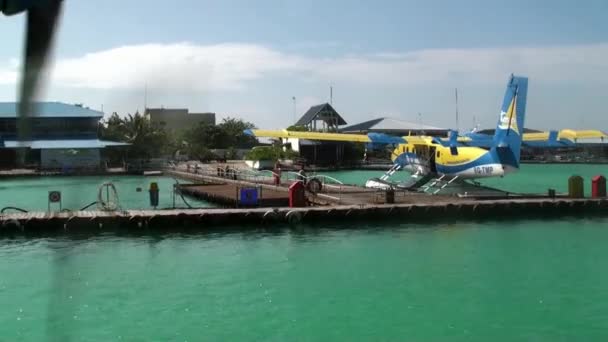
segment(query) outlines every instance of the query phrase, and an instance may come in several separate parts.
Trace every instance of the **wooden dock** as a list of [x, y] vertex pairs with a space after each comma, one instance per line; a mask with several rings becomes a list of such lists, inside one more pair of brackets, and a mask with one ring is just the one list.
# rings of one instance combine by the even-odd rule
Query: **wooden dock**
[[93, 234], [105, 232], [124, 232], [137, 234], [173, 232], [200, 232], [231, 229], [258, 229], [262, 227], [287, 227], [303, 223], [315, 227], [330, 223], [347, 228], [357, 228], [361, 222], [370, 222], [380, 225], [385, 222], [428, 224], [439, 222], [452, 222], [474, 220], [552, 219], [560, 217], [608, 217], [608, 199], [574, 199], [561, 197], [551, 198], [544, 197], [528, 198], [521, 197], [504, 199], [494, 198], [475, 199], [452, 196], [434, 196], [417, 193], [395, 192], [395, 204], [386, 204], [386, 193], [352, 186], [327, 187], [323, 192], [312, 195], [312, 201], [322, 206], [298, 208], [286, 208], [289, 181], [278, 185], [271, 185], [272, 179], [229, 179], [210, 174], [199, 174], [177, 170], [164, 171], [171, 176], [195, 182], [179, 185], [182, 193], [232, 206], [238, 198], [239, 189], [245, 187], [256, 187], [260, 192], [259, 198], [269, 207], [241, 208], [223, 208], [168, 210], [88, 211], [68, 212], [39, 212], [0, 214], [0, 236], [36, 236], [54, 234]]
[[[272, 184], [272, 179], [230, 179], [207, 173], [194, 173], [183, 170], [164, 170], [166, 175], [185, 180], [198, 184], [222, 184], [226, 189], [208, 187], [211, 193], [205, 194], [206, 188], [200, 187], [196, 193], [187, 189], [188, 185], [183, 185], [186, 194], [221, 205], [235, 204], [234, 195], [236, 191], [235, 187], [260, 187], [262, 195], [267, 194], [279, 197], [282, 191], [287, 199], [288, 189], [293, 181], [285, 181], [278, 185]], [[308, 196], [309, 201], [318, 205], [350, 205], [381, 204], [386, 202], [386, 192], [374, 189], [369, 189], [353, 185], [329, 185], [324, 187], [322, 191]], [[458, 201], [458, 197], [437, 195], [431, 196], [427, 194], [404, 191], [395, 191], [394, 203], [430, 203], [440, 200]], [[220, 193], [217, 197], [216, 192]]]
[[195, 198], [204, 200], [209, 202], [234, 208], [241, 207], [287, 207], [289, 204], [288, 193], [282, 189], [272, 188], [264, 188], [256, 186], [248, 186], [257, 190], [258, 196], [257, 203], [249, 205], [241, 203], [240, 198], [240, 189], [249, 188], [245, 185], [240, 185], [233, 183], [210, 184], [181, 184], [178, 189], [181, 193]]
[[608, 217], [608, 199], [510, 199], [486, 201], [464, 200], [456, 202], [438, 202], [421, 204], [369, 205], [345, 205], [325, 207], [290, 208], [212, 209], [173, 210], [136, 210], [109, 212], [88, 211], [45, 213], [20, 213], [0, 215], [0, 235], [8, 236], [23, 235], [40, 235], [74, 233], [128, 232], [133, 233], [181, 231], [190, 232], [201, 232], [220, 229], [246, 229], [275, 224], [279, 227], [304, 223], [308, 224], [329, 223], [345, 224], [346, 228], [357, 228], [357, 224], [365, 221], [374, 223], [379, 225], [383, 222], [414, 223], [425, 224], [474, 220], [553, 219], [560, 217], [584, 217], [591, 216]]

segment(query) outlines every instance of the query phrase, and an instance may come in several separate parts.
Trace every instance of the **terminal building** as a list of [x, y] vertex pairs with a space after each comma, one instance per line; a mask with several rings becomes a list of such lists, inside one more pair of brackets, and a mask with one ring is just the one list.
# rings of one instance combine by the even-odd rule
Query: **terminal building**
[[32, 116], [28, 118], [27, 125], [29, 132], [27, 140], [18, 140], [17, 129], [17, 110], [18, 104], [14, 102], [0, 103], [0, 168], [13, 168], [17, 166], [17, 154], [20, 149], [26, 156], [25, 161], [28, 167], [34, 167], [42, 169], [60, 169], [64, 170], [88, 168], [99, 168], [101, 164], [101, 152], [104, 148], [128, 145], [120, 142], [103, 141], [98, 138], [98, 125], [104, 113], [79, 105], [74, 105], [57, 102], [40, 102], [34, 104]]
[[[295, 124], [300, 129], [308, 131], [349, 133], [354, 134], [382, 133], [396, 136], [429, 135], [444, 137], [448, 137], [449, 129], [416, 123], [388, 117], [382, 117], [351, 125], [348, 125], [344, 118], [339, 114], [331, 104], [325, 103], [311, 107]], [[346, 142], [322, 141], [304, 139], [290, 138], [284, 139], [283, 143], [288, 145], [310, 164], [319, 165], [330, 165], [341, 164], [346, 161], [361, 160], [364, 154], [364, 145]]]
[[[284, 139], [283, 143], [296, 152], [310, 164], [319, 165], [339, 163], [344, 160], [345, 150], [348, 143], [329, 141], [321, 141], [293, 138]], [[340, 114], [328, 103], [312, 106], [294, 125], [308, 131], [335, 132], [339, 131], [339, 127], [347, 124]]]
[[[448, 138], [450, 129], [388, 117], [381, 117], [348, 126], [344, 119], [334, 108], [331, 104], [325, 103], [310, 108], [295, 124], [295, 129], [314, 132], [334, 132], [356, 134], [381, 133], [400, 137], [415, 136], [428, 136]], [[521, 155], [522, 162], [579, 162], [584, 163], [595, 162], [608, 163], [608, 135], [600, 130], [578, 130], [564, 129], [559, 131], [558, 138], [567, 140], [573, 143], [562, 146], [542, 146], [523, 143]], [[354, 161], [363, 157], [363, 146], [359, 144], [335, 141], [326, 141], [292, 138], [282, 139], [283, 145], [297, 152], [305, 159], [307, 164], [320, 165], [341, 165], [349, 160]], [[530, 134], [549, 134], [545, 131], [526, 128], [523, 133]], [[494, 129], [477, 130], [475, 133], [494, 136]], [[390, 152], [384, 157], [381, 150], [375, 152], [380, 152], [375, 159], [388, 159]]]
[[216, 117], [215, 113], [189, 113], [188, 109], [153, 108], [146, 108], [145, 113], [149, 118], [151, 122], [160, 126], [168, 130], [184, 130], [198, 125], [201, 123], [205, 123], [211, 125], [215, 125], [216, 121]]
[[[449, 129], [416, 123], [388, 117], [382, 117], [355, 124], [349, 125], [331, 104], [325, 103], [311, 107], [295, 124], [300, 129], [308, 131], [349, 133], [356, 134], [381, 133], [398, 136], [427, 135], [442, 137], [448, 137]], [[341, 164], [346, 161], [363, 159], [364, 147], [359, 144], [345, 142], [319, 141], [304, 139], [290, 138], [284, 139], [283, 143], [288, 145], [310, 164], [319, 165], [330, 165]]]

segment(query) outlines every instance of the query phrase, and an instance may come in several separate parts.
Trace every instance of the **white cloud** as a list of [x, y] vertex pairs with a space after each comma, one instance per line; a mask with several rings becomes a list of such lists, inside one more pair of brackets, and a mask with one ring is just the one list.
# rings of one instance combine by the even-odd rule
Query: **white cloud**
[[187, 43], [165, 45], [155, 44], [127, 46], [89, 54], [78, 58], [58, 60], [54, 72], [56, 82], [62, 85], [69, 86], [99, 88], [103, 89], [118, 88], [143, 87], [145, 83], [151, 88], [168, 88], [180, 90], [189, 89], [198, 90], [205, 89], [222, 90], [238, 88], [246, 81], [256, 79], [269, 72], [293, 69], [297, 61], [265, 47], [245, 44], [226, 44], [206, 46], [199, 46]]
[[[270, 72], [293, 70], [299, 62], [296, 57], [287, 56], [265, 47], [247, 44], [227, 44], [200, 46], [186, 43], [176, 44], [151, 44], [127, 46], [91, 53], [75, 58], [59, 58], [53, 66], [51, 84], [66, 87], [105, 89], [143, 88], [146, 83], [151, 88], [169, 88], [179, 90], [191, 89], [222, 90], [239, 88], [247, 81], [257, 79]], [[15, 83], [18, 66], [12, 59], [5, 68], [0, 65], [0, 83]]]
[[555, 47], [521, 48], [438, 49], [416, 51], [408, 53], [383, 53], [375, 55], [323, 61], [318, 64], [320, 74], [327, 75], [333, 79], [347, 79], [361, 83], [397, 85], [453, 81], [464, 82], [489, 82], [502, 81], [511, 73], [527, 75], [535, 81], [568, 81], [605, 82], [608, 74], [608, 44], [597, 44], [593, 45], [579, 45]]
[[[528, 75], [535, 81], [562, 81], [605, 82], [608, 74], [608, 44], [580, 45], [545, 47], [456, 49], [441, 49], [423, 50], [404, 53], [386, 52], [372, 55], [348, 56], [339, 58], [307, 57], [293, 53], [287, 53], [259, 45], [242, 44], [197, 45], [189, 43], [151, 44], [127, 46], [87, 54], [80, 57], [58, 59], [54, 66], [50, 84], [54, 86], [99, 89], [142, 89], [146, 83], [150, 89], [160, 89], [182, 92], [244, 89], [249, 82], [277, 75], [299, 80], [350, 82], [373, 86], [380, 85], [410, 85], [452, 81], [460, 83], [473, 82], [503, 82], [511, 72]], [[19, 64], [12, 60], [0, 67], [0, 84], [16, 83]]]
[[0, 85], [7, 84], [13, 84], [16, 82], [18, 75], [16, 71], [10, 69], [4, 70], [0, 69]]

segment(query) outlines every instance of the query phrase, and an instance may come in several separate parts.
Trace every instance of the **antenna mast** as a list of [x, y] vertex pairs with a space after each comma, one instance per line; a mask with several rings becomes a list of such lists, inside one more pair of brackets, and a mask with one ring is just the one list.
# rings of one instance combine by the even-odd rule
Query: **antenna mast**
[[142, 114], [146, 115], [147, 111], [147, 82], [145, 83], [144, 96], [144, 113]]
[[455, 107], [456, 111], [455, 112], [456, 126], [456, 130], [459, 131], [459, 119], [458, 102], [458, 91], [456, 87], [455, 90]]

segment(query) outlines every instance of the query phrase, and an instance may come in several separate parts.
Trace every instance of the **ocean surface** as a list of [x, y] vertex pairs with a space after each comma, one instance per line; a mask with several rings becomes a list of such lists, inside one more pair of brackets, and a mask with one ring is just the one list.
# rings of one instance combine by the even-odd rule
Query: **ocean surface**
[[[550, 188], [562, 193], [567, 193], [568, 189], [568, 178], [573, 175], [578, 175], [584, 178], [585, 195], [589, 196], [591, 192], [591, 178], [597, 175], [603, 175], [608, 178], [608, 165], [604, 164], [522, 164], [519, 171], [508, 175], [502, 178], [488, 178], [479, 180], [482, 185], [516, 193], [541, 193], [546, 194]], [[375, 177], [379, 177], [385, 172], [381, 171], [360, 170], [358, 171], [343, 171], [321, 172], [318, 174], [331, 176], [347, 184], [364, 185], [367, 179]], [[391, 179], [394, 181], [403, 181], [409, 178], [409, 173], [402, 171], [395, 174]]]
[[[11, 206], [30, 211], [48, 211], [48, 191], [60, 191], [62, 195], [62, 208], [74, 211], [78, 210], [97, 200], [98, 190], [101, 185], [108, 182], [114, 184], [118, 194], [118, 203], [122, 209], [151, 209], [148, 190], [151, 182], [157, 182], [159, 189], [159, 208], [173, 208], [172, 188], [176, 181], [171, 177], [118, 176], [54, 177], [39, 177], [35, 178], [25, 177], [4, 179], [0, 180], [0, 208]], [[198, 201], [192, 198], [185, 199], [193, 207], [211, 207], [211, 204], [203, 201]], [[175, 207], [180, 208], [187, 208], [187, 205], [180, 196], [176, 196]], [[53, 204], [51, 210], [59, 211], [59, 204]], [[96, 206], [92, 206], [89, 210], [96, 210]], [[189, 183], [180, 179], [179, 183]], [[106, 198], [105, 192], [101, 195]]]
[[0, 240], [0, 341], [149, 341], [563, 341], [604, 341], [608, 339], [608, 285], [607, 220], [558, 220], [424, 226], [403, 224], [388, 226], [371, 224], [304, 227], [264, 232], [175, 236], [124, 237], [104, 236], [82, 239]]
[[[437, 341], [608, 341], [608, 252], [608, 219], [562, 219], [421, 225], [363, 222], [356, 224], [279, 227], [251, 232], [211, 233], [194, 235], [62, 237], [42, 239], [0, 239], [0, 341]], [[499, 180], [528, 191], [550, 187], [565, 190], [568, 176], [575, 172], [587, 178], [604, 170], [604, 166], [525, 166], [521, 173]], [[353, 177], [362, 179], [368, 174], [355, 172]], [[556, 186], [553, 181], [563, 181], [564, 186]]]

